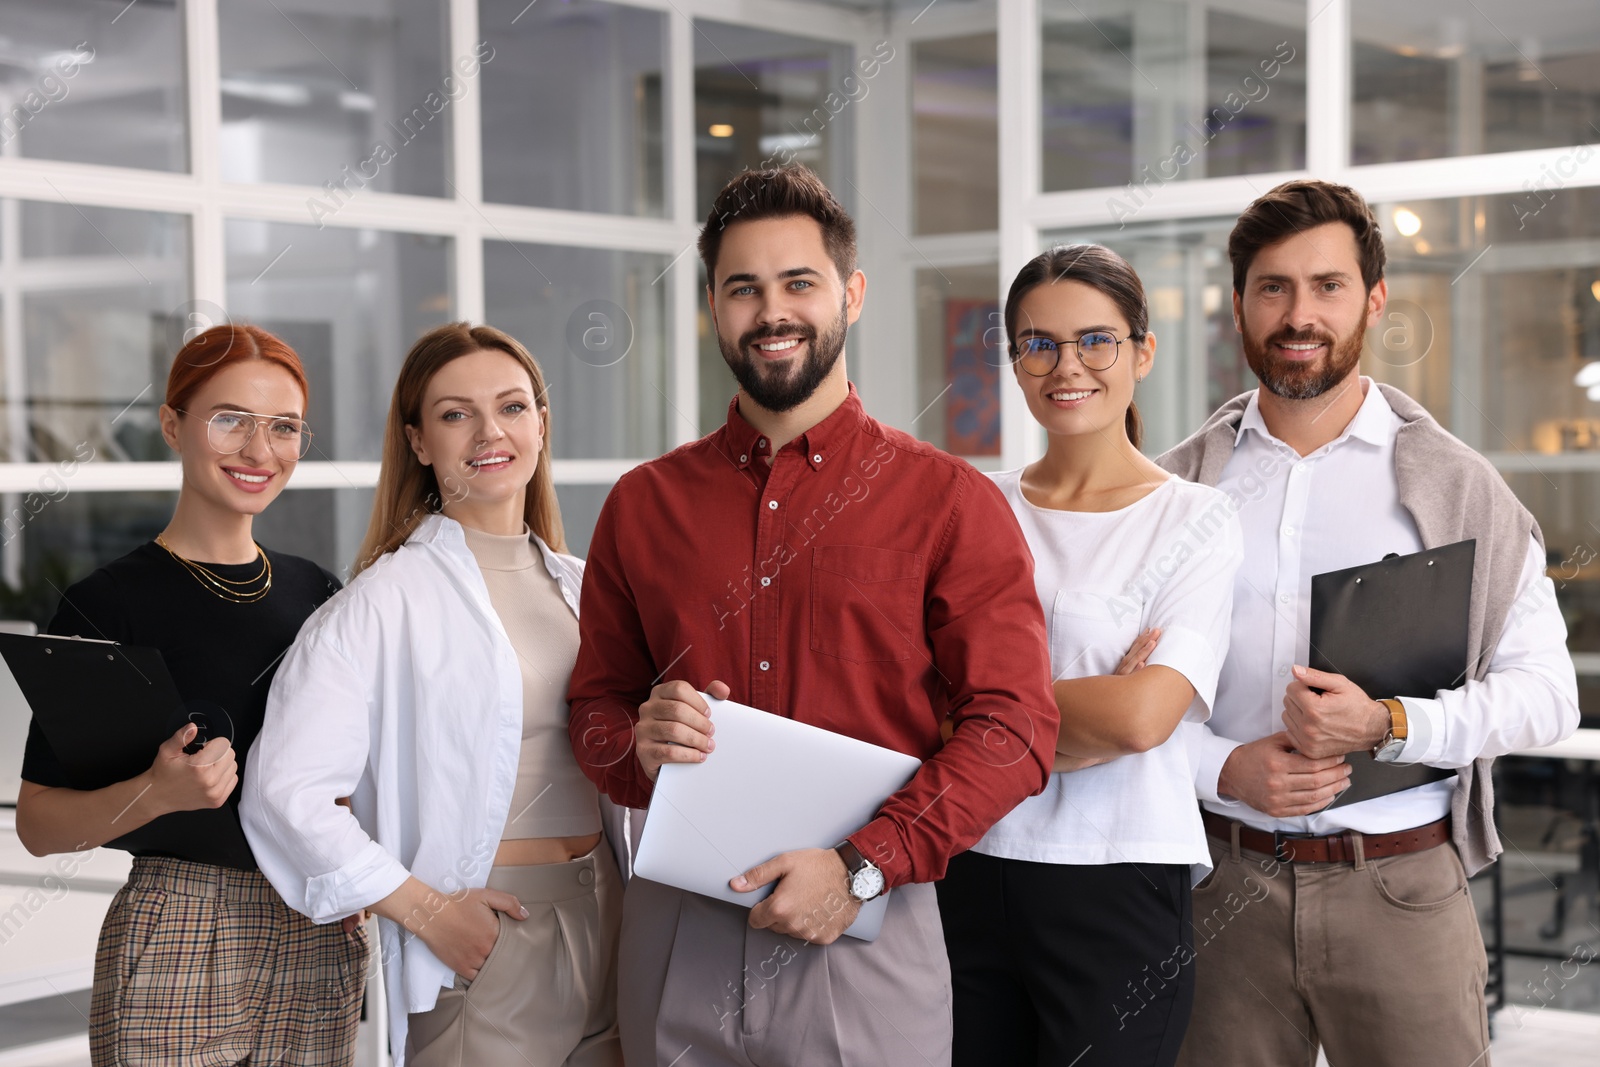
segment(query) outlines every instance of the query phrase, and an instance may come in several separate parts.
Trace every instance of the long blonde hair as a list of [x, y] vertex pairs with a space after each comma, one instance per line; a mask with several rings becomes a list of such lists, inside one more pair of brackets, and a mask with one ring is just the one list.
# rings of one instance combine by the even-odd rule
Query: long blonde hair
[[500, 350], [518, 361], [528, 373], [545, 430], [536, 470], [526, 490], [524, 516], [528, 528], [555, 551], [566, 552], [563, 527], [552, 475], [551, 440], [547, 389], [540, 367], [528, 350], [511, 336], [490, 326], [455, 322], [437, 327], [419, 338], [404, 360], [392, 397], [384, 435], [380, 473], [369, 527], [352, 570], [352, 578], [384, 555], [401, 546], [426, 516], [442, 509], [445, 497], [432, 467], [424, 465], [416, 458], [405, 429], [419, 426], [426, 387], [438, 371], [453, 360], [480, 350]]

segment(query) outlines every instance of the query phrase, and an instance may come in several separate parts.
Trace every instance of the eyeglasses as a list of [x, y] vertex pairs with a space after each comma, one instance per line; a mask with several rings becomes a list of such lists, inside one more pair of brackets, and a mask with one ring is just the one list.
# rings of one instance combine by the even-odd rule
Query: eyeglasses
[[[219, 411], [212, 415], [207, 422], [209, 444], [220, 454], [231, 455], [241, 452], [249, 443], [260, 424], [266, 424], [269, 448], [279, 458], [285, 460], [298, 460], [307, 454], [313, 436], [304, 420], [285, 416], [276, 416], [238, 411]], [[179, 408], [181, 414], [192, 414]]]
[[1035, 377], [1046, 377], [1055, 370], [1061, 357], [1061, 346], [1074, 345], [1078, 356], [1086, 368], [1099, 371], [1107, 370], [1116, 363], [1122, 341], [1108, 331], [1089, 331], [1072, 341], [1059, 341], [1045, 336], [1030, 336], [1013, 345], [1014, 361], [1026, 372]]

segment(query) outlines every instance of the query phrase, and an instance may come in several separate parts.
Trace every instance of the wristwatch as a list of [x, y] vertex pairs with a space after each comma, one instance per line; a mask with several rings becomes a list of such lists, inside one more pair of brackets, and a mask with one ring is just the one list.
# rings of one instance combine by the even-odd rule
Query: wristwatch
[[1404, 750], [1408, 734], [1407, 716], [1401, 700], [1390, 698], [1379, 700], [1390, 711], [1391, 725], [1383, 739], [1372, 751], [1373, 758], [1380, 762], [1393, 762]]
[[853, 844], [847, 840], [834, 847], [845, 865], [847, 874], [847, 889], [851, 897], [858, 902], [864, 903], [881, 895], [885, 890], [885, 878], [882, 871], [874, 864], [863, 856]]

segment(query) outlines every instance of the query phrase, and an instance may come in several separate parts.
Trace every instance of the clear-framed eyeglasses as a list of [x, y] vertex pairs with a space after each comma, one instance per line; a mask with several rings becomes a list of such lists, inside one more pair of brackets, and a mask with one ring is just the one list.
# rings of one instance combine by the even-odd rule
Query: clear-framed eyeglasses
[[1062, 341], [1040, 335], [1029, 336], [1013, 345], [1014, 361], [1029, 375], [1045, 378], [1055, 370], [1060, 360], [1062, 346], [1074, 346], [1078, 357], [1088, 369], [1099, 371], [1107, 370], [1116, 363], [1122, 341], [1108, 331], [1087, 331], [1074, 340]]
[[[207, 421], [208, 440], [212, 448], [220, 454], [231, 455], [241, 452], [251, 440], [260, 426], [265, 425], [269, 447], [278, 458], [284, 460], [297, 460], [307, 455], [313, 435], [304, 420], [291, 417], [225, 410], [213, 413]], [[182, 414], [192, 414], [179, 409]]]

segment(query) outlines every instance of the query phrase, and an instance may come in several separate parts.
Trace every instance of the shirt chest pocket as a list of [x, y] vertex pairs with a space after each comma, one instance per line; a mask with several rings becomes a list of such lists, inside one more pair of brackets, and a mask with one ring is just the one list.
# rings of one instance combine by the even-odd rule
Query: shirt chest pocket
[[916, 553], [871, 547], [833, 545], [813, 549], [810, 610], [811, 648], [816, 652], [853, 662], [905, 660], [920, 651], [925, 643], [922, 604], [923, 555]]
[[1049, 621], [1049, 645], [1053, 679], [1074, 678], [1113, 673], [1139, 633], [1143, 616], [1143, 606], [1130, 597], [1064, 587], [1056, 592]]

